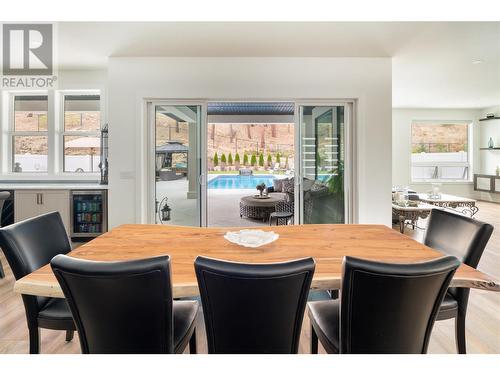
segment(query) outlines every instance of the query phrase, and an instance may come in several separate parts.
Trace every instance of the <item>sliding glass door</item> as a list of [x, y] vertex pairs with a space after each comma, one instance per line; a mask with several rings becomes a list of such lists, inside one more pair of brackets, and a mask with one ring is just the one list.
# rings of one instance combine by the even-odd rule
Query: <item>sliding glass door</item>
[[155, 189], [155, 215], [154, 222], [160, 224], [192, 226], [202, 226], [202, 216], [201, 203], [202, 191], [200, 183], [201, 179], [201, 149], [202, 105], [174, 104], [159, 102], [153, 103], [154, 143], [155, 150], [154, 159]]
[[299, 135], [300, 177], [296, 184], [299, 188], [299, 212], [300, 222], [304, 224], [339, 223], [349, 223], [348, 209], [346, 169], [348, 165], [346, 149], [346, 140], [348, 112], [348, 105], [298, 105], [299, 125]]

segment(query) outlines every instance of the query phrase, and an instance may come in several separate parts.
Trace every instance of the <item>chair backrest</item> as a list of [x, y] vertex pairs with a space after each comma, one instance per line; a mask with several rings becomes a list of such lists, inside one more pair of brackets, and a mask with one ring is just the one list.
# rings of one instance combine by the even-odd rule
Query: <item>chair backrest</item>
[[472, 267], [477, 267], [484, 250], [494, 229], [492, 225], [467, 217], [438, 209], [433, 209], [430, 216], [424, 238], [424, 244], [445, 254], [455, 256], [462, 262]]
[[[9, 191], [0, 191], [0, 227], [2, 226], [3, 210], [5, 202], [10, 198], [11, 194]], [[0, 264], [0, 273], [2, 269], [1, 261]]]
[[17, 280], [45, 265], [57, 254], [67, 254], [71, 249], [71, 245], [59, 212], [51, 212], [4, 227], [0, 229], [0, 245], [3, 250], [15, 277]]
[[173, 315], [170, 264], [169, 256], [123, 262], [98, 262], [78, 259], [58, 254], [51, 262], [52, 268], [60, 284], [72, 313], [79, 336], [82, 353], [105, 354], [174, 353], [173, 334]]
[[[0, 191], [0, 218], [1, 218], [3, 207], [6, 200], [10, 198], [10, 192], [6, 191]], [[1, 227], [1, 222], [0, 225]]]
[[376, 262], [350, 257], [345, 258], [343, 264], [343, 277], [341, 294], [340, 333], [340, 353], [373, 354], [379, 353], [394, 354], [404, 353], [411, 354], [426, 353], [432, 328], [441, 304], [449, 284], [460, 263], [456, 257], [448, 256], [433, 261], [411, 264], [392, 264]]
[[246, 264], [229, 262], [201, 257], [195, 260], [195, 267], [204, 314], [209, 353], [260, 354], [297, 353], [300, 334], [304, 311], [315, 267], [314, 259], [308, 258], [289, 262], [266, 264]]

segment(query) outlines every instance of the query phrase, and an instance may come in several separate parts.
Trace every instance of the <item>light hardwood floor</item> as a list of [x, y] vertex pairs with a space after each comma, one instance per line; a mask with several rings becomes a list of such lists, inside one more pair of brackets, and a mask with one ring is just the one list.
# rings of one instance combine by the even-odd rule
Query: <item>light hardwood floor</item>
[[[500, 353], [500, 293], [472, 290], [470, 298], [467, 319], [467, 337], [468, 353]], [[28, 334], [22, 301], [20, 296], [13, 293], [14, 277], [3, 255], [0, 251], [0, 257], [6, 273], [6, 277], [0, 280], [0, 353], [28, 353]], [[475, 218], [491, 223], [496, 228], [489, 242], [478, 268], [500, 280], [500, 205], [484, 202], [478, 202], [479, 211]], [[435, 324], [429, 348], [429, 353], [455, 353], [454, 328], [454, 320], [437, 322]], [[71, 343], [67, 343], [63, 332], [42, 329], [42, 338], [41, 349], [42, 353], [80, 353], [80, 349], [77, 334]], [[309, 353], [310, 328], [306, 313], [303, 325], [299, 353]], [[200, 353], [206, 353], [206, 343], [202, 318], [200, 314], [198, 328], [198, 349]], [[406, 229], [408, 235], [420, 240], [423, 233], [419, 230], [413, 231]]]

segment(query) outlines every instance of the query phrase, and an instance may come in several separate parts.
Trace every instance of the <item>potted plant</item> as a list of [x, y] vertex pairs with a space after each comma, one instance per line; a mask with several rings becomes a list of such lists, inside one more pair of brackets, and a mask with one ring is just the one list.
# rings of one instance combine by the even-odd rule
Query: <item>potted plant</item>
[[250, 164], [253, 168], [257, 163], [257, 159], [255, 154], [252, 154], [250, 162]]
[[213, 158], [213, 166], [216, 167], [218, 166], [219, 162], [218, 155], [216, 151]]
[[237, 154], [236, 152], [234, 161], [235, 165], [235, 169], [238, 170], [239, 170], [240, 166], [240, 157], [238, 153]]
[[256, 188], [259, 192], [260, 197], [264, 196], [263, 195], [263, 193], [266, 187], [265, 183], [261, 182], [263, 183], [261, 183], [257, 185], [256, 184]]
[[328, 187], [328, 193], [331, 198], [326, 201], [331, 222], [338, 223], [344, 223], [344, 161], [339, 161], [337, 166], [336, 173], [329, 178], [326, 183]]
[[259, 158], [259, 167], [263, 168], [264, 166], [264, 157], [263, 153], [260, 153]]
[[226, 166], [227, 162], [226, 156], [225, 153], [222, 153], [220, 161], [221, 163], [221, 170], [224, 171], [225, 171]]
[[272, 166], [272, 157], [270, 153], [268, 153], [267, 158], [267, 168], [271, 168]]

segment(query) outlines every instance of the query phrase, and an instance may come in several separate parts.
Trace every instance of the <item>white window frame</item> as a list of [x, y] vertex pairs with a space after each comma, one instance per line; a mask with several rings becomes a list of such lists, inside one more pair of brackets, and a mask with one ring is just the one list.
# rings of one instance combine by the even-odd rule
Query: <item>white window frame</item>
[[[51, 99], [48, 91], [37, 91], [35, 92], [11, 92], [9, 96], [8, 107], [8, 117], [7, 144], [8, 144], [7, 148], [8, 172], [15, 176], [36, 175], [34, 176], [50, 174], [51, 169], [51, 124], [53, 121], [51, 114]], [[14, 138], [17, 136], [47, 136], [47, 170], [37, 172], [33, 171], [21, 172], [14, 172], [14, 153], [15, 149], [14, 144]], [[15, 97], [26, 97], [28, 96], [47, 96], [47, 131], [15, 131]]]
[[[473, 173], [473, 120], [446, 120], [412, 120], [410, 124], [409, 139], [409, 164], [410, 180], [412, 184], [427, 183], [448, 183], [457, 184], [472, 183]], [[431, 125], [454, 124], [462, 124], [467, 125], [468, 140], [467, 147], [467, 162], [412, 162], [412, 147], [413, 143], [412, 134], [412, 126], [415, 124], [427, 124]], [[466, 167], [467, 178], [463, 179], [446, 179], [441, 178], [441, 167]], [[415, 179], [413, 175], [413, 167], [434, 167], [437, 174], [437, 178], [421, 179]]]
[[[103, 117], [102, 94], [100, 90], [66, 90], [58, 92], [59, 96], [59, 120], [56, 129], [58, 144], [58, 169], [61, 175], [70, 176], [98, 176], [100, 172], [99, 171], [89, 172], [73, 172], [64, 170], [64, 137], [67, 136], [83, 136], [81, 137], [90, 136], [100, 138], [101, 134], [100, 134], [103, 124]], [[96, 131], [65, 131], [65, 109], [64, 105], [66, 96], [83, 96], [85, 95], [99, 95], [100, 99], [100, 128]]]
[[[106, 122], [104, 87], [99, 89], [65, 90], [0, 90], [0, 124], [0, 181], [11, 182], [66, 181], [95, 182], [99, 181], [99, 171], [82, 173], [68, 172], [63, 171], [64, 148], [62, 135], [64, 128], [64, 108], [60, 100], [64, 100], [63, 95], [100, 95], [100, 126], [103, 127]], [[41, 135], [42, 132], [14, 132], [14, 100], [15, 96], [48, 96], [48, 119], [47, 123], [48, 151], [47, 171], [35, 172], [13, 172], [13, 150], [13, 135]], [[92, 131], [92, 135], [97, 134]], [[83, 132], [77, 134], [83, 135]], [[97, 136], [100, 137], [100, 131]]]

